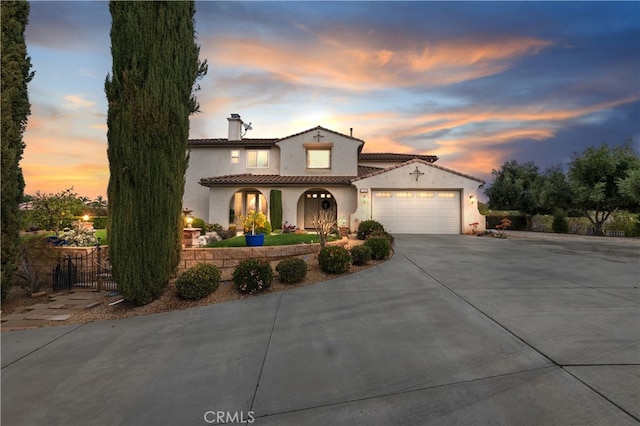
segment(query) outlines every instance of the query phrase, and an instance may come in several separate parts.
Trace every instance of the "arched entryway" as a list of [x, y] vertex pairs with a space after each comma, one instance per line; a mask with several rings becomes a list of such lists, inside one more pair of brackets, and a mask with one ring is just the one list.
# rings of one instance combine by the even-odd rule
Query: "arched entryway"
[[322, 211], [326, 211], [331, 213], [335, 222], [337, 215], [337, 204], [334, 196], [329, 191], [321, 189], [307, 190], [302, 196], [304, 200], [302, 204], [304, 215], [304, 229], [313, 229], [312, 219], [314, 214], [316, 214]]
[[240, 216], [246, 216], [249, 211], [254, 210], [260, 211], [266, 215], [267, 215], [267, 201], [265, 196], [258, 189], [243, 189], [234, 193], [230, 201], [229, 214], [229, 224], [235, 224], [238, 228], [241, 227], [240, 220]]

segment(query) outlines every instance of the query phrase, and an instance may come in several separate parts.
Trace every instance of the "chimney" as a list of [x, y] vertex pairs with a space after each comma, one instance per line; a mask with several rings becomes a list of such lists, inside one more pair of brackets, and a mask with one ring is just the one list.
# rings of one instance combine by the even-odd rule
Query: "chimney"
[[232, 113], [230, 118], [227, 119], [229, 123], [228, 132], [228, 141], [240, 141], [242, 137], [242, 126], [243, 122], [241, 119], [239, 114]]

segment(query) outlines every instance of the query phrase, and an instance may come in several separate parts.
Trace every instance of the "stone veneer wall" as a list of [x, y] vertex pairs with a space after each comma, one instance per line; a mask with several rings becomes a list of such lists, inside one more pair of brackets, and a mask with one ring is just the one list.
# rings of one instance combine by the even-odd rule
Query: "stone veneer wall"
[[[319, 244], [300, 244], [287, 246], [271, 246], [244, 248], [183, 248], [177, 272], [179, 274], [198, 263], [212, 263], [220, 269], [222, 275], [221, 280], [230, 280], [234, 270], [241, 260], [248, 258], [259, 258], [270, 262], [273, 269], [280, 260], [290, 257], [302, 257], [307, 263], [309, 269], [317, 264], [317, 254], [320, 249]], [[38, 270], [41, 283], [44, 288], [52, 284], [52, 273], [59, 260], [69, 255], [74, 256], [84, 255], [94, 251], [96, 247], [52, 247], [47, 253], [39, 258], [34, 266]], [[340, 240], [328, 243], [328, 245], [335, 245], [346, 246], [348, 238], [344, 237]], [[108, 246], [101, 246], [101, 257], [108, 257]]]
[[[178, 266], [178, 274], [198, 263], [210, 263], [216, 266], [221, 270], [221, 280], [230, 280], [235, 268], [243, 259], [252, 258], [257, 258], [270, 262], [275, 272], [275, 267], [280, 260], [290, 257], [299, 257], [305, 260], [309, 269], [317, 264], [317, 255], [320, 249], [320, 244], [297, 244], [299, 245], [279, 246], [271, 246], [239, 248], [183, 248], [180, 262]], [[328, 245], [336, 245], [345, 246], [349, 240], [345, 237], [340, 240], [328, 243]]]

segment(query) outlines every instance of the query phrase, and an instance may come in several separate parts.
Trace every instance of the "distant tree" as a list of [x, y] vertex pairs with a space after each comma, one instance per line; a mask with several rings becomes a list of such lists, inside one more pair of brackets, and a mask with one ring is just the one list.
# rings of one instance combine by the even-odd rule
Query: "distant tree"
[[[612, 212], [621, 209], [633, 208], [637, 206], [632, 197], [625, 197], [627, 185], [632, 186], [633, 177], [628, 181], [630, 171], [635, 176], [635, 170], [640, 169], [640, 158], [633, 148], [631, 141], [623, 145], [613, 147], [603, 144], [599, 147], [590, 147], [581, 153], [575, 155], [569, 166], [568, 181], [572, 194], [572, 205], [591, 221], [596, 235], [603, 235], [603, 225]], [[623, 183], [621, 192], [619, 185], [620, 181], [632, 183]]]
[[63, 228], [71, 225], [73, 218], [83, 214], [86, 207], [80, 198], [73, 191], [73, 187], [57, 193], [42, 193], [37, 191], [31, 202], [31, 209], [25, 211], [25, 218], [28, 223], [34, 225], [38, 228], [53, 231], [57, 237]]
[[196, 81], [207, 72], [206, 62], [199, 62], [199, 47], [194, 40], [194, 22], [195, 6], [193, 1], [155, 2], [139, 2], [111, 1], [109, 5], [112, 18], [111, 37], [111, 49], [113, 61], [112, 76], [106, 76], [105, 89], [108, 102], [108, 156], [110, 165], [108, 238], [113, 275], [125, 299], [137, 304], [147, 304], [160, 295], [179, 262], [182, 226], [181, 207], [184, 188], [184, 176], [188, 162], [187, 145], [189, 130], [189, 116], [200, 109], [193, 93], [197, 90]]
[[627, 176], [625, 178], [621, 178], [617, 180], [618, 189], [623, 196], [628, 198], [630, 202], [635, 203], [637, 209], [640, 204], [640, 168], [635, 168], [637, 169], [632, 169], [627, 172]]
[[546, 170], [542, 176], [538, 186], [537, 193], [539, 209], [539, 213], [544, 214], [550, 214], [555, 212], [559, 209], [565, 211], [566, 217], [566, 210], [570, 208], [572, 199], [571, 190], [565, 174], [560, 166], [552, 166]]
[[541, 210], [539, 199], [540, 185], [542, 180], [538, 167], [532, 162], [521, 164], [514, 160], [504, 163], [500, 170], [493, 170], [492, 173], [494, 180], [493, 184], [484, 191], [489, 199], [488, 206], [491, 209], [508, 210], [515, 210], [521, 212], [526, 218], [527, 224], [527, 228], [530, 229], [532, 224], [532, 217]]
[[15, 273], [18, 265], [20, 217], [19, 205], [23, 198], [24, 180], [19, 164], [25, 146], [22, 138], [30, 112], [27, 85], [32, 79], [34, 74], [31, 70], [31, 61], [27, 53], [24, 34], [27, 25], [30, 8], [26, 1], [1, 1], [0, 5], [1, 23], [1, 143], [1, 175], [0, 179], [1, 189], [1, 250], [1, 298], [4, 300], [8, 291], [15, 282]]

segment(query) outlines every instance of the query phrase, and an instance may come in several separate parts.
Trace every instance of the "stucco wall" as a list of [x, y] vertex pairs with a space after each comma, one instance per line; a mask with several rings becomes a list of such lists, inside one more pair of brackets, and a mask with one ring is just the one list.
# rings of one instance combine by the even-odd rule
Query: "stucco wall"
[[[200, 179], [209, 177], [248, 173], [255, 174], [278, 174], [280, 163], [279, 147], [267, 147], [253, 148], [242, 146], [237, 147], [227, 146], [225, 147], [192, 147], [188, 166], [185, 178], [185, 192], [183, 198], [183, 207], [193, 210], [193, 215], [211, 223], [223, 223], [219, 221], [213, 221], [209, 219], [212, 215], [219, 216], [219, 213], [213, 213], [210, 209], [209, 189], [199, 184]], [[268, 168], [246, 168], [246, 151], [251, 149], [270, 150]], [[239, 164], [231, 164], [231, 150], [239, 150]], [[228, 220], [228, 207], [229, 199], [225, 202], [227, 210], [227, 222]], [[220, 200], [214, 199], [214, 204]], [[264, 196], [268, 198], [268, 193]]]
[[[361, 144], [359, 141], [341, 136], [331, 132], [320, 130], [320, 134], [323, 136], [318, 143], [314, 136], [318, 134], [318, 130], [313, 130], [302, 134], [288, 138], [277, 143], [281, 151], [281, 161], [280, 174], [284, 176], [319, 175], [348, 176], [357, 176], [358, 148]], [[306, 167], [306, 151], [305, 144], [330, 144], [333, 143], [331, 157], [331, 170], [308, 170]]]

